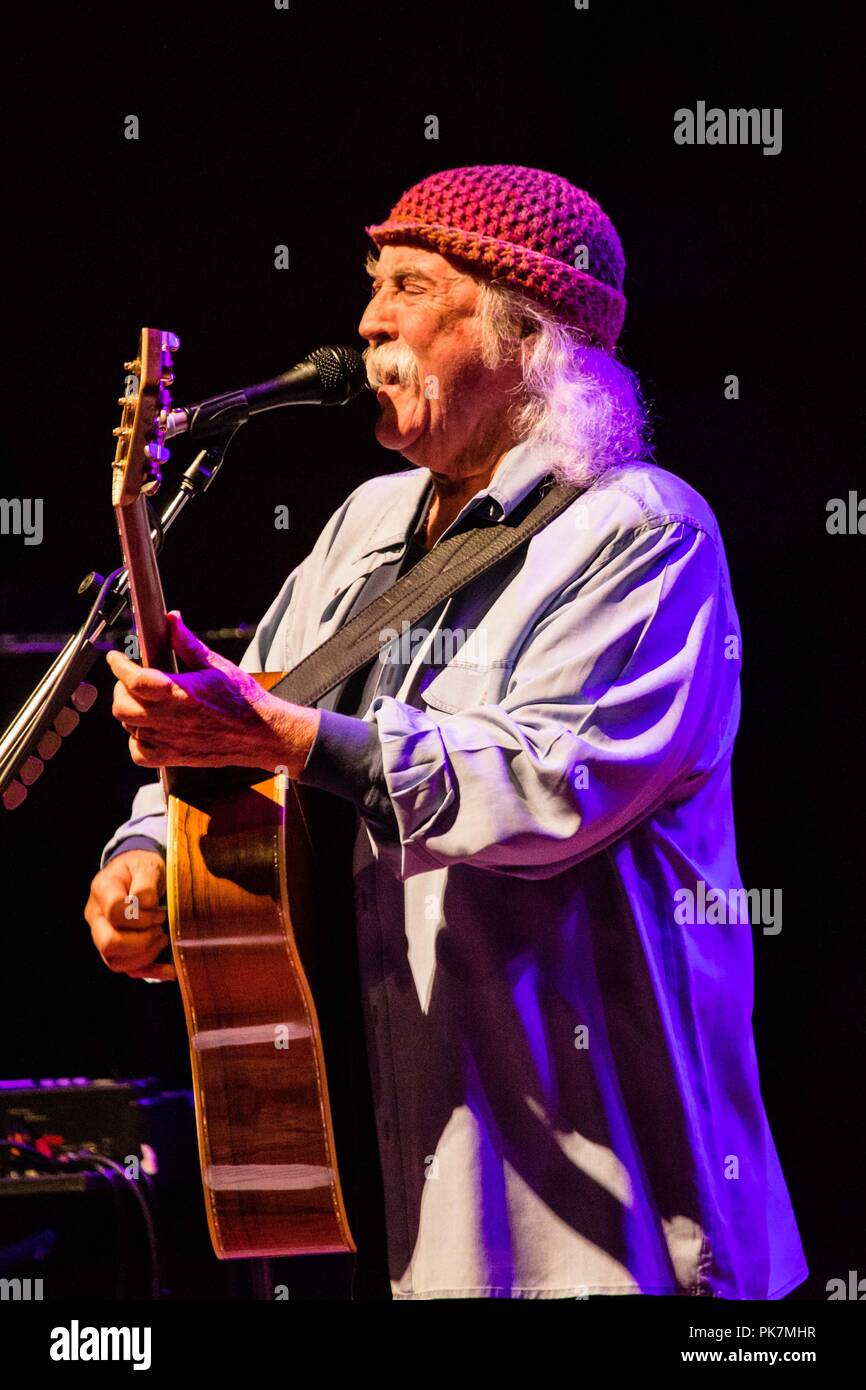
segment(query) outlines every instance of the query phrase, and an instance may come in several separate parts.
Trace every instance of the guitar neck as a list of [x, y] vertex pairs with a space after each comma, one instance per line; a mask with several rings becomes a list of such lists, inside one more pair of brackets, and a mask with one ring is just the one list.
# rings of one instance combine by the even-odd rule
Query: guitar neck
[[[165, 601], [151, 531], [145, 496], [141, 494], [130, 504], [115, 507], [123, 559], [127, 569], [131, 602], [142, 665], [168, 672], [176, 672], [177, 664], [171, 645], [169, 628], [165, 614]], [[161, 768], [160, 777], [166, 796], [171, 791], [172, 769]]]

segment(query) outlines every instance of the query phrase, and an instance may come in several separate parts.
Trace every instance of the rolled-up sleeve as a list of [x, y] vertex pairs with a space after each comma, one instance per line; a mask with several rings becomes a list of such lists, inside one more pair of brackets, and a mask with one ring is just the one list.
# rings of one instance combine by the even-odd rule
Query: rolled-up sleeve
[[649, 815], [707, 752], [715, 753], [737, 698], [739, 636], [724, 567], [713, 537], [690, 523], [672, 521], [642, 527], [611, 544], [586, 578], [578, 578], [538, 620], [515, 663], [505, 696], [497, 704], [479, 704], [452, 714], [420, 709], [389, 696], [375, 696], [371, 706], [381, 745], [383, 775], [399, 835], [397, 845], [367, 822], [374, 851], [402, 878], [459, 862], [525, 878], [549, 877], [599, 851]]
[[130, 817], [118, 828], [103, 850], [100, 861], [100, 869], [116, 854], [132, 848], [154, 848], [165, 856], [167, 837], [167, 820], [165, 799], [160, 781], [148, 783], [139, 788], [133, 800]]
[[316, 735], [299, 778], [300, 783], [313, 786], [352, 801], [361, 814], [371, 823], [377, 823], [380, 833], [396, 839], [397, 824], [384, 775], [381, 743], [376, 723], [322, 708]]

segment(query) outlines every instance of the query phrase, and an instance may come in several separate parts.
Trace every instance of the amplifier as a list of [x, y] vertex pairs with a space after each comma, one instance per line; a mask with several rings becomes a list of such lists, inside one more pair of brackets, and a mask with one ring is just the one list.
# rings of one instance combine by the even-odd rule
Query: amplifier
[[31, 1144], [48, 1154], [91, 1149], [123, 1163], [131, 1155], [141, 1159], [143, 1170], [171, 1183], [196, 1171], [194, 1102], [191, 1091], [160, 1091], [156, 1078], [130, 1079], [63, 1077], [0, 1081], [0, 1138]]

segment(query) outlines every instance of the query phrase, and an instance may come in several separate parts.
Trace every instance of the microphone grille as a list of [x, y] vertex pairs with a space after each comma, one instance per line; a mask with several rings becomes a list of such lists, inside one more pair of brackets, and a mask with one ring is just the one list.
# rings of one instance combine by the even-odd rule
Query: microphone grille
[[322, 404], [342, 404], [356, 396], [367, 384], [366, 368], [361, 354], [353, 348], [345, 345], [331, 345], [317, 348], [308, 358], [316, 367], [323, 389]]

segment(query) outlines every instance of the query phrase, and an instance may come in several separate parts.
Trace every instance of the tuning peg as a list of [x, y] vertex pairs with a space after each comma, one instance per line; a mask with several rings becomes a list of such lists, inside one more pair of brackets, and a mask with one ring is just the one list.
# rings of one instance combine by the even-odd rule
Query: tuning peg
[[57, 715], [54, 721], [54, 728], [61, 737], [67, 736], [79, 723], [79, 715], [72, 709], [65, 705]]
[[136, 373], [140, 372], [141, 364], [140, 360], [136, 359], [136, 360], [124, 363], [123, 365], [125, 370]]
[[3, 794], [3, 804], [6, 809], [10, 811], [16, 809], [26, 799], [27, 793], [26, 789], [18, 780], [13, 780], [6, 789]]
[[121, 406], [129, 405], [130, 406], [134, 406], [138, 403], [139, 397], [136, 395], [124, 395], [117, 398], [117, 404]]
[[33, 756], [29, 756], [17, 771], [22, 783], [26, 786], [32, 785], [38, 778], [44, 769], [44, 765], [40, 758]]
[[46, 761], [53, 757], [61, 745], [61, 739], [58, 734], [49, 729], [42, 737], [37, 744], [37, 753], [42, 760]]
[[98, 693], [96, 687], [86, 682], [81, 682], [72, 695], [72, 701], [76, 709], [82, 712], [87, 711], [93, 704], [97, 697]]
[[124, 426], [119, 426], [112, 429], [112, 434], [117, 437], [128, 436], [131, 432], [130, 427]]
[[156, 442], [150, 442], [145, 447], [145, 453], [150, 461], [159, 464], [166, 462], [170, 459], [170, 451], [163, 445]]

